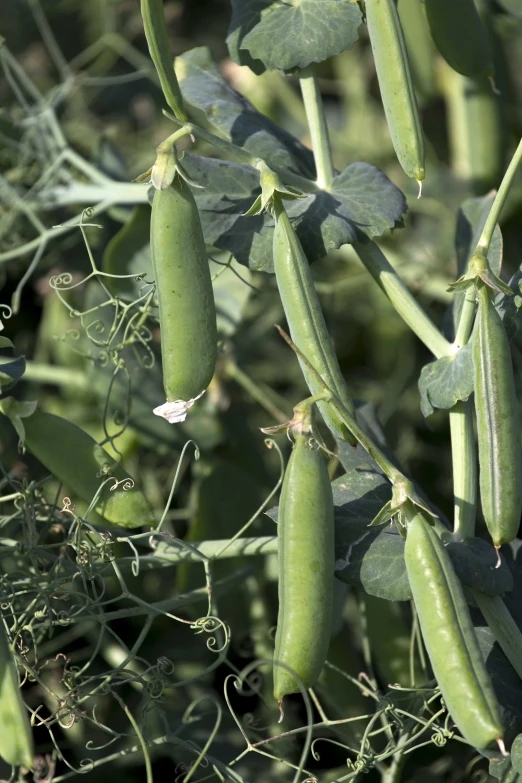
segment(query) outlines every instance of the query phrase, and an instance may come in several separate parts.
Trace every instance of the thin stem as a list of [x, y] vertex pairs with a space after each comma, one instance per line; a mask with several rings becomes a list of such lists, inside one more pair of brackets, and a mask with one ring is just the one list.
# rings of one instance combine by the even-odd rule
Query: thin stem
[[162, 0], [141, 0], [141, 12], [143, 19], [145, 33], [151, 57], [154, 63], [166, 101], [176, 117], [183, 121], [187, 119], [182, 96], [174, 69], [173, 58], [171, 53], [164, 13]]
[[504, 653], [520, 678], [522, 680], [522, 634], [511, 614], [500, 596], [490, 596], [474, 590], [473, 596], [487, 623]]
[[494, 231], [514, 180], [519, 166], [522, 161], [522, 138], [504, 175], [504, 176], [487, 218], [480, 238], [476, 248], [476, 252], [488, 256], [487, 255]]
[[[186, 128], [193, 137], [206, 142], [235, 158], [239, 162], [258, 168], [260, 164], [268, 165], [263, 159], [234, 144], [226, 139], [216, 135], [211, 132], [206, 130], [195, 124], [190, 122], [182, 123], [178, 119], [167, 113], [164, 114], [173, 122]], [[318, 189], [317, 184], [304, 177], [293, 173], [282, 167], [272, 164], [268, 167], [280, 176], [284, 183], [295, 187], [307, 193], [316, 193]]]
[[456, 538], [463, 539], [474, 536], [475, 532], [477, 488], [477, 472], [476, 447], [473, 429], [473, 419], [472, 404], [470, 400], [458, 402], [449, 412], [452, 454], [454, 497], [454, 533]]
[[67, 388], [72, 390], [85, 392], [89, 390], [90, 386], [88, 376], [83, 372], [65, 367], [43, 364], [37, 364], [27, 360], [25, 371], [22, 380], [37, 383], [43, 383]]
[[300, 71], [299, 76], [301, 91], [305, 108], [312, 144], [317, 174], [317, 185], [324, 190], [329, 190], [333, 181], [334, 173], [330, 143], [322, 99], [313, 65], [310, 65]]
[[379, 286], [388, 297], [397, 312], [417, 336], [437, 358], [449, 355], [453, 352], [452, 346], [441, 333], [408, 290], [400, 277], [388, 261], [384, 254], [374, 241], [358, 242], [352, 244], [362, 262]]
[[474, 286], [470, 286], [467, 290], [465, 296], [462, 306], [455, 338], [454, 345], [456, 350], [468, 343], [472, 332], [476, 308], [476, 294]]
[[243, 370], [239, 368], [235, 362], [229, 359], [226, 364], [225, 371], [228, 378], [235, 381], [259, 404], [279, 423], [285, 423], [289, 419], [288, 415], [277, 406], [269, 397], [269, 390], [264, 385], [254, 381]]

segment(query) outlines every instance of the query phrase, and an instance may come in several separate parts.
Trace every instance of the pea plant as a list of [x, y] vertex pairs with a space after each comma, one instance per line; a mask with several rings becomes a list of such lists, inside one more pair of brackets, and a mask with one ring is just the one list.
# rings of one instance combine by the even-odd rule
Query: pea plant
[[[182, 46], [174, 37], [177, 5], [161, 1], [68, 3], [84, 22], [81, 53], [66, 57], [53, 3], [23, 0], [45, 67], [34, 68], [6, 29], [0, 45], [5, 110], [0, 114], [0, 286], [0, 422], [0, 768], [3, 780], [63, 781], [83, 774], [201, 781], [329, 783], [367, 778], [393, 783], [403, 780], [517, 781], [522, 772], [522, 569], [518, 560], [522, 499], [522, 458], [518, 404], [521, 360], [517, 323], [522, 297], [519, 232], [522, 87], [519, 74], [522, 14], [517, 2], [460, 0], [231, 0], [226, 58], [216, 63], [208, 46]], [[112, 132], [103, 110], [130, 88], [135, 101], [114, 109]], [[447, 122], [442, 146], [431, 117]]]

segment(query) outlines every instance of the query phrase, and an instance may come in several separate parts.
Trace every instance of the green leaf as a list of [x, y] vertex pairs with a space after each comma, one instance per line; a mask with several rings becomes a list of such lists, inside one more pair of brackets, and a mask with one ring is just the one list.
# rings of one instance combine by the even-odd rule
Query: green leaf
[[[228, 40], [232, 58], [243, 64], [243, 54], [245, 49], [252, 59], [261, 63], [268, 69], [290, 70], [296, 68], [304, 68], [312, 63], [321, 62], [352, 47], [358, 38], [358, 28], [362, 20], [360, 7], [350, 0], [292, 0], [266, 3], [259, 0], [242, 0], [238, 2], [232, 1], [233, 12]], [[259, 68], [256, 61], [257, 73]]]
[[247, 50], [242, 48], [242, 42], [245, 35], [259, 22], [262, 12], [267, 9], [273, 4], [273, 0], [231, 0], [232, 10], [232, 16], [226, 41], [232, 61], [240, 65], [247, 66], [256, 74], [262, 74], [266, 69], [262, 62], [253, 58]]
[[6, 337], [2, 336], [0, 336], [0, 348], [14, 348], [14, 345], [10, 339]]
[[492, 596], [503, 595], [513, 589], [514, 581], [510, 569], [503, 557], [501, 561], [501, 566], [497, 568], [497, 555], [492, 545], [483, 539], [477, 538], [472, 538], [462, 542], [452, 541], [446, 545], [446, 549], [451, 559], [456, 572], [461, 582], [475, 590]]
[[[364, 163], [352, 163], [334, 181], [331, 193], [321, 191], [287, 203], [286, 207], [310, 264], [322, 258], [330, 251], [361, 238], [363, 234], [374, 237], [399, 224], [406, 209], [406, 202], [402, 193], [379, 169]], [[199, 209], [205, 240], [209, 245], [232, 252], [237, 261], [257, 271], [273, 272], [272, 246], [274, 222], [268, 215], [243, 216], [260, 193], [258, 173], [249, 166], [186, 154], [184, 163], [191, 177], [203, 187], [193, 191]]]
[[23, 446], [25, 439], [25, 429], [23, 425], [22, 419], [31, 415], [35, 410], [37, 406], [37, 401], [19, 401], [12, 397], [8, 397], [0, 400], [0, 412], [10, 419], [19, 437], [20, 442]]
[[522, 774], [522, 733], [515, 738], [515, 739], [511, 748], [511, 760], [513, 768], [518, 774]]
[[422, 414], [426, 417], [432, 414], [435, 408], [450, 409], [460, 400], [467, 400], [473, 391], [474, 383], [471, 343], [469, 343], [451, 356], [443, 357], [424, 366], [419, 379], [419, 387], [421, 399], [421, 406]]
[[522, 19], [522, 3], [518, 0], [497, 0], [500, 6], [507, 12]]
[[269, 165], [280, 166], [309, 178], [315, 178], [315, 168], [312, 153], [293, 136], [254, 109], [247, 99], [230, 87], [220, 74], [207, 47], [197, 47], [176, 58], [176, 72], [182, 88], [184, 99], [187, 103], [203, 112], [207, 121], [229, 141], [259, 157], [263, 158]]
[[13, 387], [24, 374], [26, 366], [25, 358], [24, 356], [20, 356], [13, 359], [7, 359], [4, 357], [0, 357], [0, 393], [4, 393]]
[[504, 783], [520, 783], [520, 776], [514, 769], [511, 762], [511, 756], [506, 757], [502, 756], [497, 752], [494, 758], [490, 758], [489, 772], [490, 776]]
[[355, 468], [339, 478], [332, 485], [334, 496], [336, 542], [335, 547], [335, 575], [338, 579], [379, 598], [398, 601], [409, 600], [411, 594], [404, 563], [404, 542], [395, 525], [373, 528], [367, 527], [390, 497], [390, 485], [383, 477], [368, 469], [364, 463], [360, 469]]

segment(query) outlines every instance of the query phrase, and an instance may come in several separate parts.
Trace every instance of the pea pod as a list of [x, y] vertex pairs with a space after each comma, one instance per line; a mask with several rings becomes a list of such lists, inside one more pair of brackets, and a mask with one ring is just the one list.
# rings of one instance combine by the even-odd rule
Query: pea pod
[[151, 246], [159, 310], [164, 388], [168, 402], [153, 411], [172, 422], [184, 420], [187, 408], [207, 389], [214, 373], [217, 351], [216, 313], [208, 261], [198, 210], [192, 192], [178, 173], [169, 189], [155, 191], [152, 209], [151, 226]]
[[489, 676], [486, 670], [463, 592], [448, 554], [433, 528], [421, 513], [416, 513], [409, 521], [405, 546], [405, 561], [412, 594], [419, 618], [423, 639], [430, 659], [431, 665], [451, 717], [466, 740], [476, 748], [483, 750], [502, 738], [502, 726], [500, 721], [498, 705]]
[[[314, 285], [309, 264], [298, 238], [280, 201], [276, 199], [274, 206], [276, 217], [276, 224], [273, 240], [274, 267], [278, 287], [292, 339], [347, 409], [353, 414], [354, 407], [339, 366], [331, 338], [328, 332], [317, 294]], [[336, 438], [353, 443], [353, 438], [336, 413], [326, 403], [319, 403], [319, 409], [325, 422]], [[320, 385], [304, 364], [300, 365], [310, 392], [314, 394], [321, 391]]]
[[433, 99], [436, 94], [435, 53], [434, 45], [430, 34], [423, 3], [418, 0], [399, 0], [397, 6], [401, 25], [406, 43], [410, 67], [417, 96], [421, 105]]
[[330, 639], [333, 607], [334, 551], [333, 498], [327, 468], [321, 453], [311, 445], [309, 430], [296, 433], [294, 447], [287, 466], [282, 489], [278, 520], [279, 554], [279, 605], [274, 658], [274, 696], [280, 704], [284, 696], [299, 691], [299, 685], [293, 674], [297, 675], [304, 687], [309, 688], [318, 680], [325, 662]]
[[488, 38], [480, 19], [474, 0], [425, 0], [425, 6], [431, 33], [438, 50], [447, 63], [456, 71], [462, 75], [472, 77], [493, 76], [494, 68]]
[[484, 517], [495, 546], [512, 541], [517, 535], [522, 509], [522, 457], [520, 439], [520, 426], [509, 342], [501, 319], [491, 300], [487, 286], [482, 285], [478, 291], [479, 302], [473, 349], [475, 392], [475, 407], [477, 419], [480, 497]]
[[[52, 414], [37, 410], [32, 415], [23, 419], [26, 446], [54, 476], [70, 490], [73, 504], [75, 496], [88, 503], [94, 498], [104, 478], [110, 476], [115, 480], [105, 483], [94, 510], [112, 524], [127, 528], [135, 528], [144, 525], [156, 525], [152, 509], [142, 492], [134, 486], [134, 482], [122, 465], [117, 465], [110, 455], [85, 432], [70, 421]], [[127, 488], [127, 480], [131, 483], [131, 487]], [[122, 482], [118, 487], [114, 482]]]
[[395, 151], [402, 168], [408, 176], [413, 177], [420, 183], [425, 178], [425, 146], [424, 135], [418, 109], [403, 31], [400, 22], [395, 0], [366, 0], [366, 18], [384, 110]]
[[441, 80], [447, 111], [447, 121], [452, 169], [459, 178], [470, 184], [473, 190], [481, 194], [496, 184], [503, 167], [504, 149], [504, 136], [499, 101], [486, 78], [470, 79], [459, 74], [442, 62]]
[[23, 766], [30, 769], [33, 765], [34, 747], [32, 733], [28, 718], [28, 713], [21, 697], [20, 688], [16, 666], [11, 652], [3, 623], [0, 621], [0, 757], [13, 766]]

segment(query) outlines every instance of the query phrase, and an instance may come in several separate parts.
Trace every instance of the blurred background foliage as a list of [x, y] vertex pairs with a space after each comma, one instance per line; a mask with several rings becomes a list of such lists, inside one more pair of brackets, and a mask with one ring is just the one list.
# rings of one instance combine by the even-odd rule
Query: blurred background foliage
[[[20, 295], [18, 311], [3, 320], [4, 330], [27, 361], [27, 372], [14, 393], [78, 423], [99, 441], [122, 431], [113, 441], [132, 476], [138, 476], [159, 517], [167, 501], [183, 444], [191, 437], [202, 451], [197, 462], [190, 448], [182, 461], [178, 485], [168, 512], [165, 530], [192, 541], [233, 536], [255, 512], [279, 479], [280, 464], [276, 451], [267, 449], [259, 429], [285, 420], [306, 392], [299, 368], [273, 327], [284, 319], [273, 277], [235, 264], [223, 271], [226, 253], [213, 252], [216, 296], [221, 315], [221, 358], [209, 392], [183, 425], [170, 427], [149, 413], [162, 399], [157, 330], [152, 343], [156, 363], [152, 369], [129, 347], [121, 355], [133, 380], [131, 411], [124, 372], [110, 385], [115, 371], [105, 347], [92, 343], [48, 283], [51, 276], [69, 272], [79, 281], [91, 271], [85, 242], [78, 230], [55, 236], [27, 278], [30, 254], [3, 258], [35, 235], [30, 219], [12, 208], [12, 195], [30, 188], [41, 172], [24, 159], [29, 129], [17, 84], [5, 72], [0, 87], [0, 298], [5, 305]], [[366, 27], [353, 48], [318, 66], [337, 170], [356, 160], [379, 166], [406, 194], [409, 208], [403, 227], [387, 233], [379, 243], [436, 324], [443, 325], [451, 298], [446, 287], [457, 277], [455, 234], [458, 208], [465, 198], [480, 196], [495, 188], [522, 132], [522, 14], [515, 3], [482, 0], [479, 4], [495, 54], [497, 91], [456, 74], [435, 55], [427, 30], [415, 15], [416, 0], [398, 0], [407, 39], [427, 143], [427, 171], [422, 198], [417, 200], [416, 183], [406, 178], [395, 157], [383, 113]], [[156, 146], [172, 131], [146, 47], [138, 0], [3, 0], [0, 6], [0, 32], [10, 52], [37, 90], [46, 95], [71, 149], [102, 171], [125, 183], [151, 167]], [[398, 316], [347, 245], [313, 265], [313, 273], [343, 371], [355, 398], [372, 404], [389, 444], [404, 467], [448, 516], [452, 513], [452, 478], [447, 416], [440, 411], [425, 421], [419, 408], [418, 375], [430, 356]], [[231, 10], [228, 0], [168, 0], [164, 5], [173, 54], [178, 55], [196, 46], [208, 46], [223, 77], [259, 110], [310, 146], [297, 80], [274, 70], [258, 76], [230, 61], [225, 43]], [[361, 598], [343, 593], [344, 619], [330, 658], [356, 674], [363, 668], [366, 635], [375, 646], [377, 682], [401, 681], [401, 645], [409, 645], [407, 610], [390, 604], [382, 618], [379, 598], [366, 600], [367, 628], [361, 629]], [[274, 559], [257, 558], [255, 574], [220, 602], [220, 614], [232, 627], [229, 659], [238, 669], [257, 656], [270, 657], [276, 606]], [[178, 681], [205, 670], [214, 655], [188, 628], [157, 618], [141, 654], [150, 661], [164, 656], [173, 661]], [[431, 745], [407, 761], [405, 780], [486, 780], [483, 761], [469, 767], [474, 755], [452, 742], [442, 751]], [[187, 564], [146, 574], [133, 588], [148, 601], [204, 586], [203, 567]], [[513, 190], [502, 220], [505, 280], [519, 266], [522, 253], [522, 180]], [[99, 227], [85, 230], [97, 266], [105, 264], [118, 231], [130, 222], [131, 208], [119, 204], [93, 220]], [[29, 454], [18, 454], [16, 433], [3, 419], [0, 458], [10, 477], [44, 479], [47, 471]], [[224, 663], [185, 689], [177, 689], [167, 709], [178, 715], [204, 692], [220, 696], [229, 667]], [[60, 744], [78, 764], [89, 736], [81, 722], [61, 731]], [[348, 715], [367, 710], [361, 691], [343, 682], [330, 684]], [[132, 260], [140, 271], [146, 263], [147, 218], [136, 213], [127, 253], [142, 247], [143, 254]], [[180, 781], [185, 773], [174, 747], [154, 759], [154, 772]], [[99, 302], [99, 289], [88, 283], [64, 296], [72, 309], [85, 310]], [[239, 752], [238, 733], [229, 719], [213, 752], [224, 760]], [[128, 780], [143, 779], [142, 761], [135, 755], [114, 760]], [[89, 628], [70, 642], [70, 661], [82, 660], [94, 639]], [[80, 207], [46, 207], [46, 225], [58, 225], [77, 214]], [[313, 765], [325, 774], [344, 761], [332, 745]], [[247, 534], [273, 535], [274, 524], [262, 514]], [[219, 563], [214, 578], [223, 578], [246, 564], [241, 559]], [[232, 696], [235, 709], [243, 716], [255, 708], [255, 697]], [[210, 719], [204, 715], [191, 731], [194, 742], [205, 743]], [[514, 336], [513, 351], [517, 382], [521, 386], [521, 337]], [[98, 651], [105, 664], [116, 665], [118, 646], [107, 644]], [[140, 621], [127, 618], [118, 630], [123, 639], [137, 634]], [[104, 724], [123, 720], [114, 705], [102, 705]], [[107, 764], [86, 776], [109, 780], [114, 768]], [[266, 772], [275, 779], [289, 780], [286, 770], [274, 764]], [[244, 763], [243, 774], [256, 779], [256, 756]], [[295, 755], [292, 738], [278, 744], [277, 753]], [[198, 141], [192, 151], [214, 157], [216, 150]], [[396, 665], [385, 642], [394, 635], [399, 653]], [[43, 754], [50, 751], [45, 730], [38, 729]], [[50, 641], [42, 656], [53, 657], [61, 648]], [[47, 673], [59, 690], [58, 662]], [[47, 480], [43, 490], [50, 499], [58, 486]], [[185, 609], [187, 618], [200, 616], [201, 606]], [[96, 337], [100, 310], [89, 334]], [[40, 772], [40, 780], [50, 773], [47, 761]], [[331, 463], [332, 479], [343, 471]], [[281, 437], [280, 447], [287, 456], [289, 446]]]

